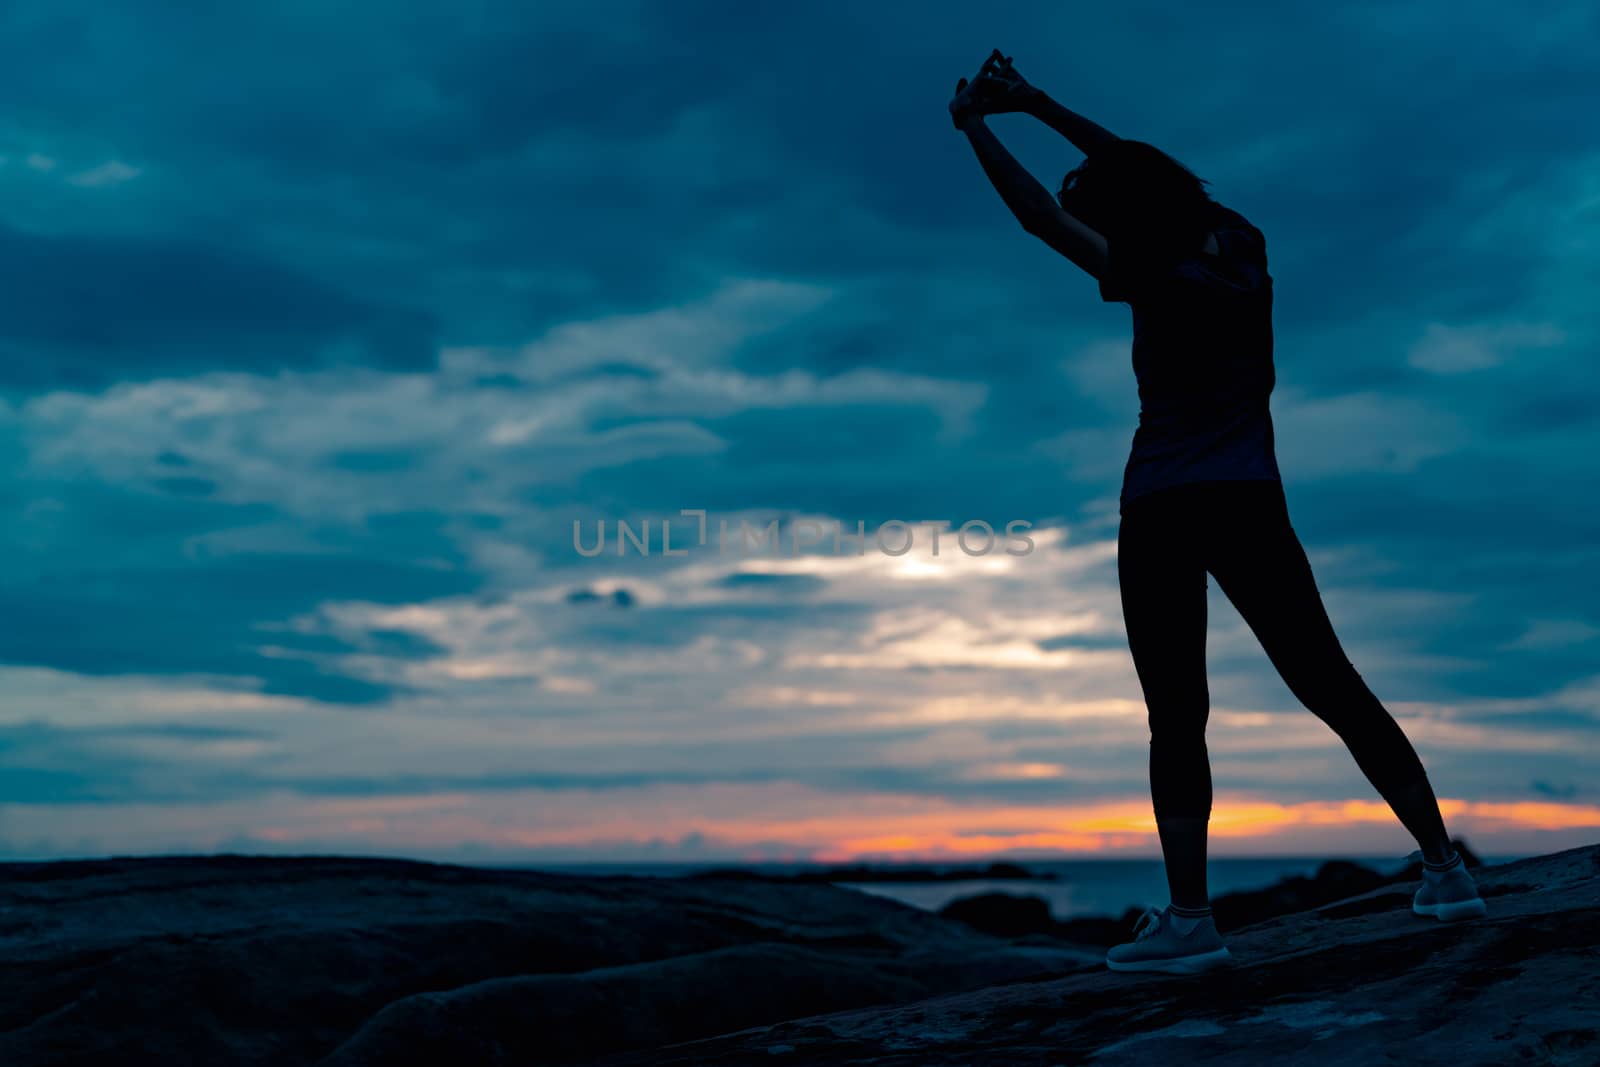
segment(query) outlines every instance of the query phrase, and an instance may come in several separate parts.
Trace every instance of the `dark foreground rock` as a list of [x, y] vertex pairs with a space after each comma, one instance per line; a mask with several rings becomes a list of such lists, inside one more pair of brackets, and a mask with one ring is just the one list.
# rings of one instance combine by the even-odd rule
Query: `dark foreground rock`
[[1067, 973], [1098, 963], [1098, 953], [1068, 945], [1016, 945], [894, 901], [834, 886], [692, 879], [569, 876], [381, 860], [218, 856], [0, 865], [0, 1065], [99, 1064], [225, 1065], [553, 1063], [715, 1034], [794, 1017]]
[[1410, 912], [1411, 883], [1398, 882], [1319, 908], [1236, 929], [1226, 938], [1237, 964], [1228, 971], [1188, 977], [1115, 973], [1104, 970], [926, 999], [907, 1005], [830, 1014], [599, 1062], [609, 1067], [746, 1064], [870, 1064], [881, 1067], [1001, 1064], [1011, 1067], [1080, 1064], [1113, 1067], [1152, 1064], [1435, 1064], [1462, 1067], [1600, 1064], [1600, 845], [1478, 869], [1474, 873], [1490, 913], [1482, 919], [1448, 925]]
[[1600, 1053], [1600, 845], [1474, 871], [1490, 908], [1486, 919], [1447, 926], [1408, 911], [1412, 882], [1397, 882], [1229, 932], [1236, 968], [1199, 978], [1117, 974], [1104, 969], [1102, 952], [1034, 934], [1008, 941], [880, 897], [829, 886], [738, 880], [563, 876], [376, 860], [202, 857], [0, 866], [0, 1064], [322, 1064], [333, 1067], [391, 1064], [985, 1064], [1302, 1063], [1597, 1064]]

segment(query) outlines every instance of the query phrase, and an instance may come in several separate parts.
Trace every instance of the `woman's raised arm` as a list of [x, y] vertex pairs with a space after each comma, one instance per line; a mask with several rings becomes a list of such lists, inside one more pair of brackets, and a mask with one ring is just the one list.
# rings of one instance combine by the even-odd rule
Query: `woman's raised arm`
[[1090, 120], [1058, 103], [1042, 90], [1035, 89], [1037, 95], [1030, 98], [1028, 113], [1046, 124], [1074, 144], [1086, 157], [1105, 145], [1117, 141], [1118, 137]]
[[1048, 93], [1028, 82], [1013, 66], [1011, 57], [1005, 56], [996, 48], [980, 74], [980, 94], [987, 104], [986, 113], [1022, 112], [1033, 116], [1063, 136], [1087, 156], [1108, 144], [1120, 139], [1114, 134], [1051, 98]]

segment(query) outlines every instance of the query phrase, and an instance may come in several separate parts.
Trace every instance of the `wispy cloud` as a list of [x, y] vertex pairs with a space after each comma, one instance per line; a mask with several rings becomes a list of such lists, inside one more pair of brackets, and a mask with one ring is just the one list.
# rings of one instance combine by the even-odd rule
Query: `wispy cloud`
[[139, 177], [143, 169], [112, 159], [77, 173], [67, 179], [70, 184], [86, 188], [101, 188], [119, 185]]

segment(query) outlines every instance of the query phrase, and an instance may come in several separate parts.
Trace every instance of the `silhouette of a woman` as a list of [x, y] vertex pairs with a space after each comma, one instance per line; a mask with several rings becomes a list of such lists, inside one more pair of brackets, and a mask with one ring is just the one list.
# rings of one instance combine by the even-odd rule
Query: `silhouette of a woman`
[[[1135, 943], [1112, 949], [1107, 962], [1115, 969], [1191, 971], [1229, 960], [1211, 917], [1206, 881], [1206, 831], [1213, 804], [1205, 732], [1210, 707], [1205, 657], [1208, 572], [1247, 622], [1292, 693], [1335, 732], [1417, 842], [1426, 867], [1452, 871], [1459, 865], [1423, 766], [1407, 736], [1349, 662], [1330, 623], [1305, 553], [1289, 520], [1275, 449], [1269, 398], [1274, 386], [1271, 285], [1263, 234], [1240, 214], [1210, 198], [1204, 181], [1151, 144], [1121, 139], [1051, 99], [1016, 73], [1009, 58], [995, 51], [971, 83], [961, 78], [949, 107], [956, 128], [967, 135], [989, 179], [1022, 226], [1097, 280], [1102, 300], [1129, 303], [1133, 320], [1132, 359], [1141, 407], [1120, 497], [1118, 576], [1127, 638], [1148, 711], [1151, 793], [1172, 901], [1163, 912], [1148, 909]], [[984, 123], [985, 115], [1027, 113], [1059, 132], [1086, 155], [1053, 196], [1024, 170]]]

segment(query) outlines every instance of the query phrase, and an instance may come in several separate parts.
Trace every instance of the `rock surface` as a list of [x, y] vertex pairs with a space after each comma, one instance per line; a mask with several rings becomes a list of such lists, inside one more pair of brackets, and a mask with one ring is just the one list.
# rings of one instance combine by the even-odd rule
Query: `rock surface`
[[0, 865], [0, 1064], [16, 1067], [50, 1064], [551, 1064], [1137, 1064], [1180, 1058], [1191, 1062], [1600, 1064], [1600, 845], [1473, 871], [1490, 908], [1485, 919], [1447, 925], [1409, 912], [1410, 878], [1225, 932], [1236, 966], [1198, 979], [1106, 971], [1103, 950], [1037, 932], [1009, 940], [873, 895], [826, 885], [741, 880], [586, 877], [361, 859], [198, 857]]
[[1325, 906], [1236, 929], [1225, 937], [1237, 963], [1230, 970], [1192, 977], [1114, 973], [1100, 967], [1081, 974], [925, 999], [912, 1004], [832, 1014], [602, 1061], [608, 1067], [769, 1063], [908, 1065], [1004, 1064], [1010, 1067], [1076, 1064], [1116, 1067], [1157, 1063], [1446, 1064], [1456, 1067], [1500, 1067], [1513, 1064], [1600, 1065], [1600, 845], [1505, 864], [1479, 867], [1473, 872], [1489, 909], [1484, 919], [1445, 924], [1409, 911], [1414, 882], [1396, 882]]
[[1100, 958], [1092, 949], [1067, 944], [1015, 945], [885, 898], [831, 886], [732, 880], [570, 876], [382, 860], [218, 856], [0, 865], [0, 1064], [233, 1064], [551, 1062], [703, 1036], [804, 1015], [1072, 972]]

